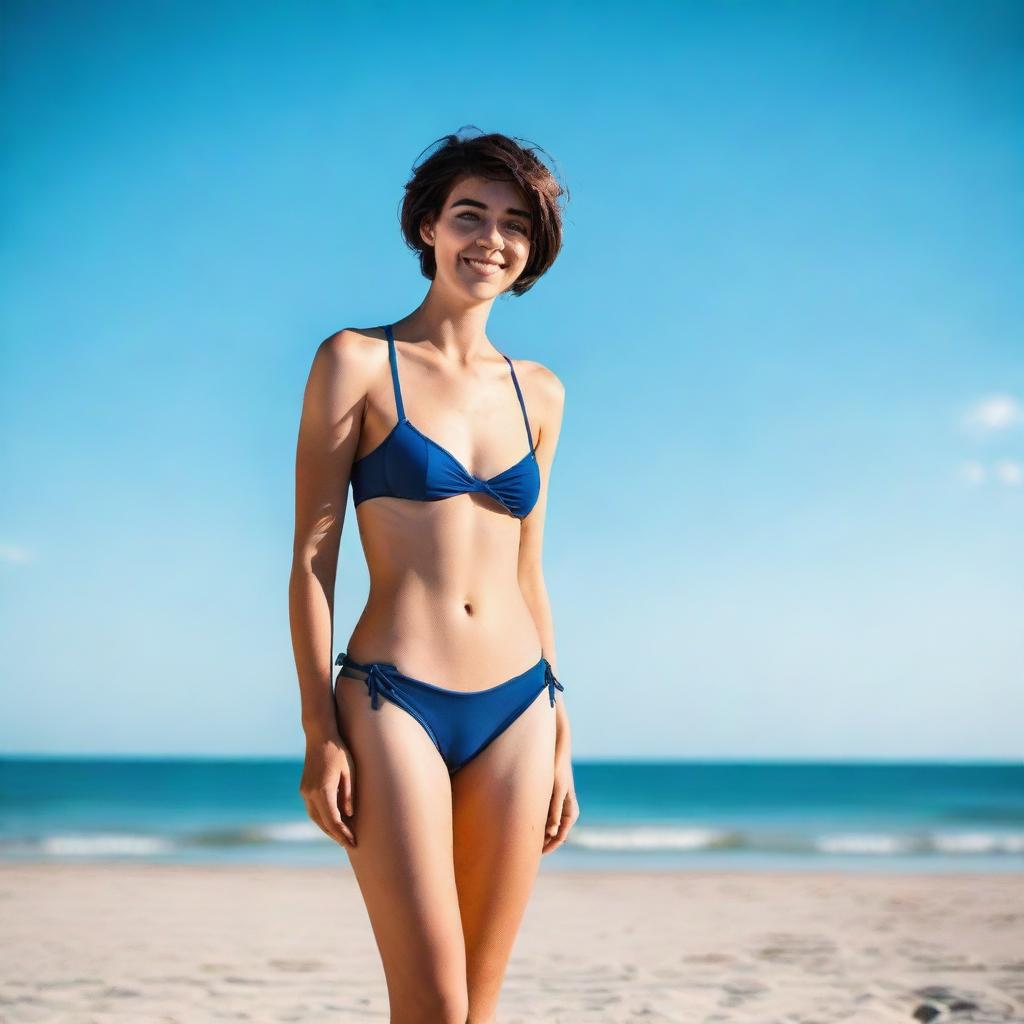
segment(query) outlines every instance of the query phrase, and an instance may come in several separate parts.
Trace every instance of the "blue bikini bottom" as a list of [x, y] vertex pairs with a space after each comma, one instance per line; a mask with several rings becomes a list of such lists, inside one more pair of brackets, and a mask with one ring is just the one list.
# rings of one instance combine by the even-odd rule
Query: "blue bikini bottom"
[[457, 771], [510, 726], [533, 702], [544, 687], [548, 688], [551, 707], [555, 706], [555, 689], [564, 690], [544, 656], [526, 671], [492, 687], [475, 691], [450, 690], [403, 674], [393, 664], [384, 662], [359, 663], [342, 652], [334, 664], [343, 666], [338, 674], [360, 679], [365, 683], [374, 709], [379, 708], [381, 695], [405, 710], [420, 723], [441, 755], [450, 773]]

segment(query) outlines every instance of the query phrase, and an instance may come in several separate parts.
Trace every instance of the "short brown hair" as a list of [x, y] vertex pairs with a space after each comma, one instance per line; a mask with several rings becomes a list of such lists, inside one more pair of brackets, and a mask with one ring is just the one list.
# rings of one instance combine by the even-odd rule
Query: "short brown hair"
[[481, 134], [475, 137], [460, 137], [458, 133], [444, 136], [426, 148], [441, 145], [424, 162], [413, 165], [413, 175], [406, 184], [399, 217], [402, 233], [409, 248], [418, 253], [422, 274], [433, 281], [437, 270], [434, 249], [420, 237], [420, 224], [425, 217], [434, 218], [439, 215], [452, 188], [458, 179], [470, 176], [516, 183], [525, 194], [532, 217], [529, 258], [522, 273], [508, 290], [517, 295], [525, 293], [554, 263], [562, 244], [562, 213], [558, 200], [569, 195], [567, 188], [558, 181], [552, 171], [537, 155], [540, 147], [523, 144], [523, 140], [497, 133]]

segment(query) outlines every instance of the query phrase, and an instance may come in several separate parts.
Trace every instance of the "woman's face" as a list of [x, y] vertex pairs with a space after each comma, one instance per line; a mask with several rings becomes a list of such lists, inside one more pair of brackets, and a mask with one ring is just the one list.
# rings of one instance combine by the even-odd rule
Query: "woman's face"
[[424, 241], [433, 246], [437, 265], [436, 280], [467, 291], [477, 297], [494, 296], [508, 289], [523, 272], [530, 252], [531, 219], [523, 192], [514, 183], [467, 176], [457, 181], [451, 190], [435, 223], [424, 222], [420, 230]]

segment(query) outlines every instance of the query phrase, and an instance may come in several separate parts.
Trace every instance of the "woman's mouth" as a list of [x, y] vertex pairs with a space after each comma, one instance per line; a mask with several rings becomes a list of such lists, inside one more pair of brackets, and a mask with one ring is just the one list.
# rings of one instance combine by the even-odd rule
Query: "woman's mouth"
[[462, 257], [463, 261], [471, 268], [482, 276], [488, 277], [493, 276], [504, 269], [502, 264], [495, 263], [488, 261], [475, 259], [466, 257]]

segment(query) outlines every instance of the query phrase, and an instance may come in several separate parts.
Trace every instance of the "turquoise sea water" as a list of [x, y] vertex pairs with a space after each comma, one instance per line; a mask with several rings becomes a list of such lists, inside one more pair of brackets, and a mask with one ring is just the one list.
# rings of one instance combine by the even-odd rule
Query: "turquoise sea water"
[[[857, 870], [1024, 871], [1024, 764], [613, 762], [579, 762], [573, 767], [582, 814], [566, 845], [542, 860], [542, 871], [569, 868], [832, 869]], [[347, 865], [346, 854], [308, 819], [298, 792], [300, 761], [4, 758], [0, 760], [0, 859], [28, 861], [138, 860], [191, 863], [216, 862]]]

